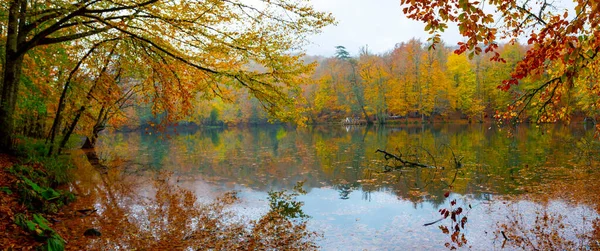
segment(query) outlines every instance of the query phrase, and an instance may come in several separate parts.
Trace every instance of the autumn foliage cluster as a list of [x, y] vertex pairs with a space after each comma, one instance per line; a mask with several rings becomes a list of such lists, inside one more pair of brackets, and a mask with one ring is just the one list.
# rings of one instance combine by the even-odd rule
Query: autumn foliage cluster
[[[214, 99], [230, 100], [233, 93], [243, 89], [248, 97], [254, 97], [267, 112], [276, 118], [291, 119], [295, 114], [295, 101], [291, 98], [297, 91], [297, 85], [314, 66], [302, 63], [302, 46], [307, 43], [308, 36], [335, 22], [331, 14], [314, 10], [308, 1], [301, 0], [261, 0], [252, 4], [238, 0], [216, 1], [166, 1], [154, 0], [77, 2], [63, 1], [40, 2], [29, 0], [10, 0], [0, 2], [0, 63], [3, 69], [0, 98], [0, 150], [10, 151], [15, 142], [15, 133], [47, 138], [50, 145], [58, 144], [58, 148], [64, 147], [68, 138], [74, 133], [88, 136], [89, 146], [94, 145], [96, 135], [108, 125], [126, 121], [137, 112], [152, 117], [161, 116], [161, 121], [174, 121], [190, 115], [199, 101]], [[128, 107], [139, 108], [127, 114], [123, 110]]]
[[433, 47], [440, 42], [440, 34], [448, 28], [448, 24], [452, 22], [458, 24], [459, 32], [466, 40], [460, 43], [455, 53], [466, 53], [470, 58], [483, 53], [491, 53], [493, 61], [502, 62], [506, 61], [498, 51], [498, 41], [526, 41], [528, 47], [527, 51], [516, 63], [509, 76], [499, 84], [499, 88], [506, 91], [520, 85], [529, 79], [540, 81], [533, 86], [524, 90], [504, 112], [495, 117], [520, 120], [523, 112], [526, 108], [532, 106], [536, 108], [537, 122], [554, 122], [558, 120], [568, 120], [574, 100], [579, 103], [580, 108], [589, 111], [589, 115], [597, 117], [600, 104], [600, 88], [597, 80], [599, 72], [598, 67], [599, 62], [597, 56], [600, 51], [600, 31], [596, 28], [600, 22], [599, 2], [594, 0], [563, 3], [548, 1], [520, 1], [514, 0], [464, 1], [460, 0], [442, 1], [427, 1], [401, 0], [403, 12], [408, 18], [424, 22], [427, 30], [433, 35], [430, 39]]

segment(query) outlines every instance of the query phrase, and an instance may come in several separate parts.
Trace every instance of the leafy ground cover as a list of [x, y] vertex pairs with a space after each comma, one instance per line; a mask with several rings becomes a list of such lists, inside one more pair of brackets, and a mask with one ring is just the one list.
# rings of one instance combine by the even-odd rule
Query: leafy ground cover
[[[60, 250], [63, 245], [62, 240], [51, 228], [51, 223], [45, 218], [50, 214], [46, 205], [55, 204], [42, 196], [54, 200], [61, 196], [60, 193], [48, 187], [42, 187], [22, 174], [17, 174], [14, 169], [20, 161], [15, 157], [0, 153], [0, 246], [7, 250], [26, 250], [41, 247], [47, 250]], [[21, 169], [43, 173], [42, 166], [30, 164], [31, 165], [20, 166]], [[35, 205], [30, 203], [34, 201]]]

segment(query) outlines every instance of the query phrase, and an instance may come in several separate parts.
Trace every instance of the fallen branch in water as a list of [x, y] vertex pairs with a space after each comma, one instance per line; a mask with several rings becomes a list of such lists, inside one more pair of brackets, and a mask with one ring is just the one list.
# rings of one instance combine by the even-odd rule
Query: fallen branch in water
[[433, 222], [427, 223], [426, 223], [422, 226], [429, 226], [439, 222], [445, 218], [441, 218]]
[[504, 232], [505, 231], [501, 231], [502, 236], [504, 237], [505, 241], [510, 241], [509, 237], [508, 239], [507, 237]]
[[432, 168], [437, 168], [434, 166], [426, 165], [421, 163], [413, 162], [403, 159], [402, 157], [388, 152], [384, 150], [377, 149], [375, 153], [380, 152], [384, 154], [385, 161], [386, 160], [393, 159], [398, 161], [402, 163], [403, 166], [413, 167]]

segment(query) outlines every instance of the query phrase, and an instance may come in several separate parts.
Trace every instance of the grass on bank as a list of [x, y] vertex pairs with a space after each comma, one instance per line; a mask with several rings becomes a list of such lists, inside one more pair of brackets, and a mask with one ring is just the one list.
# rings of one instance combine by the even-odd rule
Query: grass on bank
[[0, 170], [1, 181], [0, 186], [0, 192], [3, 198], [0, 210], [2, 228], [12, 233], [0, 235], [0, 245], [8, 249], [34, 247], [39, 250], [59, 251], [65, 248], [65, 240], [51, 228], [51, 223], [46, 219], [58, 213], [61, 207], [75, 200], [75, 196], [70, 192], [57, 189], [57, 187], [70, 181], [69, 171], [73, 166], [67, 156], [47, 156], [48, 148], [43, 140], [34, 139], [25, 137], [18, 137], [15, 149], [14, 156], [6, 155], [2, 156], [2, 162]]

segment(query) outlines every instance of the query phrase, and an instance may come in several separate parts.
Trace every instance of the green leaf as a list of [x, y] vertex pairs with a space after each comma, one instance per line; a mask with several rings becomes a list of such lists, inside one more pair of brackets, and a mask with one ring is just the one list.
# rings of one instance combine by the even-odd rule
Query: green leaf
[[13, 194], [11, 193], [13, 192], [9, 189], [11, 188], [5, 187], [0, 187], [0, 191], [5, 193], [9, 195]]
[[61, 237], [57, 238], [56, 239], [54, 235], [53, 237], [48, 239], [47, 242], [47, 250], [50, 251], [63, 251], [65, 248], [64, 242]]
[[14, 221], [16, 225], [21, 227], [22, 228], [26, 228], [26, 222], [27, 220], [25, 215], [21, 213], [17, 213], [14, 217]]
[[38, 185], [34, 182], [27, 178], [23, 177], [23, 181], [33, 189], [36, 193], [41, 194], [44, 190]]
[[41, 193], [41, 195], [44, 199], [48, 200], [52, 200], [56, 199], [60, 197], [60, 193], [51, 188], [47, 188], [46, 190]]
[[26, 221], [25, 222], [27, 230], [31, 231], [35, 231], [37, 227], [37, 224], [31, 221], [28, 220]]
[[38, 214], [34, 214], [33, 217], [33, 221], [39, 225], [41, 229], [45, 230], [49, 230], [53, 232], [55, 231], [48, 226], [49, 222], [42, 216]]

